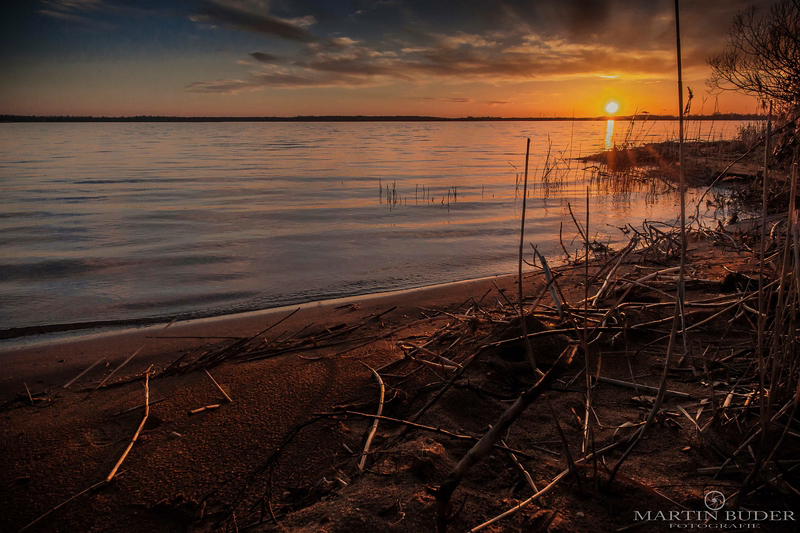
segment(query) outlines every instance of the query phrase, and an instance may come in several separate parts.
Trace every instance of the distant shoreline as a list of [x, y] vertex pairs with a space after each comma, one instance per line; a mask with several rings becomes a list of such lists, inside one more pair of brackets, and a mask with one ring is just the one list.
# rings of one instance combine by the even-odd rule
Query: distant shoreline
[[[121, 117], [65, 116], [0, 115], [0, 122], [5, 123], [53, 122], [62, 123], [97, 122], [526, 122], [582, 121], [631, 120], [679, 120], [677, 116], [667, 115], [639, 114], [641, 115], [585, 117], [460, 117], [454, 118], [427, 116], [299, 116], [289, 117], [215, 117], [141, 116]], [[751, 114], [717, 114], [715, 115], [698, 115], [686, 117], [686, 120], [699, 121], [720, 121], [741, 120], [762, 121], [767, 119], [765, 115]]]

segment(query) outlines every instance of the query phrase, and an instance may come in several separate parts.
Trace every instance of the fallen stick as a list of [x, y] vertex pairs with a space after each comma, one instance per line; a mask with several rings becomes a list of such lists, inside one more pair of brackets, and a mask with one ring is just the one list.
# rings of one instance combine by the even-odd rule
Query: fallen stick
[[[86, 396], [90, 396], [105, 384], [115, 373], [121, 369], [126, 365], [139, 353], [147, 346], [147, 342], [144, 342], [141, 347], [134, 352], [105, 378]], [[162, 329], [154, 338], [158, 338], [160, 335], [162, 333], [177, 321], [177, 318], [175, 318]]]
[[130, 442], [122, 455], [108, 476], [105, 481], [106, 483], [110, 482], [129, 453], [144, 427], [149, 415], [150, 408], [149, 395], [149, 369], [145, 377], [145, 411], [144, 416], [138, 428], [134, 434]]
[[638, 237], [634, 236], [626, 247], [622, 251], [619, 258], [609, 272], [601, 287], [595, 295], [591, 298], [593, 302], [594, 307], [597, 307], [597, 303], [602, 300], [612, 283], [613, 277], [614, 275], [633, 249], [634, 249], [638, 243]]
[[[552, 404], [548, 396], [544, 395], [546, 403], [548, 407], [552, 417], [560, 439], [569, 471], [573, 475], [578, 486], [580, 489], [581, 483], [580, 478], [578, 475], [575, 463], [570, 450], [568, 441], [567, 440]], [[587, 412], [586, 420], [588, 421], [589, 417]]]
[[35, 404], [29, 389], [26, 382], [24, 384], [27, 394], [29, 400], [31, 405], [34, 406], [35, 406]]
[[90, 371], [96, 366], [105, 360], [105, 357], [102, 357], [83, 371], [77, 376], [71, 380], [66, 384], [62, 387], [65, 389], [69, 388], [72, 384], [82, 377]]
[[106, 479], [101, 481], [74, 495], [56, 506], [31, 522], [19, 530], [19, 533], [21, 533], [37, 523], [57, 510], [73, 500], [107, 483]]
[[329, 357], [335, 357], [340, 356], [378, 341], [394, 335], [399, 332], [421, 324], [443, 319], [448, 317], [444, 315], [441, 315], [418, 320], [402, 326], [400, 326], [382, 334], [376, 336], [365, 342], [338, 352]]
[[[489, 345], [483, 345], [461, 366], [444, 386], [409, 420], [413, 423], [417, 422], [427, 411], [431, 407], [438, 401], [472, 363], [477, 360], [482, 353], [490, 347]], [[410, 427], [402, 431], [385, 447], [390, 448], [406, 435], [409, 430], [410, 432]]]
[[546, 282], [551, 294], [560, 318], [563, 318], [563, 314], [562, 305], [552, 281], [554, 277], [543, 254], [540, 253], [536, 247], [533, 247], [535, 253], [539, 258], [542, 264], [542, 267], [545, 273]]
[[209, 378], [212, 382], [223, 395], [228, 402], [232, 404], [233, 400], [230, 397], [218, 383], [208, 371], [208, 370], [204, 368], [204, 372]]
[[[382, 415], [376, 415], [347, 410], [317, 413], [313, 416], [318, 417], [331, 418], [337, 420], [348, 420], [345, 418], [337, 418], [346, 415], [382, 420], [388, 422], [400, 424], [412, 429], [418, 429], [442, 435], [454, 440], [468, 440], [477, 443], [480, 439], [474, 436], [456, 433], [436, 427], [429, 426], [401, 419], [394, 418]], [[518, 449], [510, 448], [504, 445], [499, 444], [495, 444], [494, 447], [499, 450], [514, 454], [525, 459], [536, 459], [537, 457]], [[537, 446], [532, 446], [532, 448], [557, 456], [559, 453]]]
[[496, 283], [492, 279], [492, 283], [495, 288], [499, 294], [500, 294], [510, 307], [514, 308], [514, 305], [508, 298], [502, 290], [498, 287]]
[[[366, 461], [371, 445], [373, 439], [378, 427], [379, 419], [375, 418], [366, 441], [358, 467], [359, 474], [363, 473]], [[365, 364], [365, 366], [370, 370], [377, 380], [380, 387], [380, 394], [377, 415], [381, 417], [383, 408], [385, 395], [385, 388], [384, 383], [379, 374], [372, 368]]]
[[438, 363], [417, 358], [411, 355], [406, 354], [406, 357], [411, 360], [415, 362], [433, 369], [448, 371], [455, 371], [459, 368], [454, 365], [450, 365], [443, 363]]
[[190, 416], [196, 414], [209, 410], [217, 409], [222, 405], [220, 404], [213, 404], [205, 406], [196, 409], [190, 410], [186, 413]]
[[[529, 505], [552, 491], [560, 481], [570, 473], [570, 469], [565, 469], [556, 476], [551, 483], [526, 500], [518, 504], [514, 507], [495, 517], [471, 529], [469, 533], [476, 533], [505, 518], [513, 515], [525, 508]], [[592, 459], [614, 449], [627, 441], [623, 439], [586, 456], [577, 460], [575, 464], [580, 464]]]
[[[522, 477], [531, 489], [535, 492], [536, 494], [539, 490], [536, 485], [528, 471], [524, 467], [519, 460], [517, 456], [513, 453], [509, 453], [510, 458]], [[507, 447], [505, 440], [501, 439], [500, 442], [501, 445]]]
[[508, 430], [513, 423], [549, 386], [556, 377], [562, 374], [571, 362], [573, 357], [577, 351], [577, 345], [569, 345], [562, 353], [557, 361], [537, 383], [522, 393], [512, 405], [505, 411], [501, 415], [497, 422], [464, 456], [436, 491], [437, 509], [436, 525], [438, 533], [445, 533], [449, 520], [450, 502], [452, 495], [468, 471], [492, 451], [504, 432]]
[[[637, 392], [641, 391], [645, 392], [654, 393], [658, 393], [658, 388], [650, 386], [637, 384], [616, 379], [601, 376], [597, 377], [597, 381], [636, 390]], [[667, 389], [664, 395], [687, 399], [695, 399], [695, 395]]]
[[[697, 468], [696, 473], [699, 475], [712, 475], [749, 472], [754, 465], [750, 463], [741, 466], [733, 465]], [[777, 461], [772, 461], [761, 466], [763, 470], [775, 469], [780, 470], [800, 464], [800, 460], [781, 460]]]
[[[136, 411], [136, 410], [144, 408], [146, 406], [143, 404], [131, 408], [120, 411], [111, 415], [112, 418], [120, 416]], [[167, 399], [162, 397], [149, 402], [149, 405], [153, 405], [164, 401]]]

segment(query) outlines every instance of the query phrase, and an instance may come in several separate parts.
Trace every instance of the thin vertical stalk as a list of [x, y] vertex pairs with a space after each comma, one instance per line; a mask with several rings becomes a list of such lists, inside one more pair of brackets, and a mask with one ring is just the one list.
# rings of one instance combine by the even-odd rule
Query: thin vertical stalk
[[787, 355], [791, 353], [789, 349], [789, 332], [786, 328], [790, 326], [785, 323], [787, 314], [791, 320], [793, 305], [788, 299], [791, 294], [792, 279], [787, 275], [791, 272], [793, 224], [793, 208], [796, 195], [796, 174], [792, 171], [790, 181], [790, 194], [787, 209], [787, 227], [783, 250], [783, 259], [780, 271], [780, 280], [772, 336], [772, 371], [770, 377], [770, 389], [768, 394], [767, 411], [768, 416], [772, 411], [778, 389], [783, 384], [782, 377], [782, 372], [789, 367], [790, 363], [787, 359]]
[[522, 332], [525, 339], [526, 352], [530, 363], [534, 371], [539, 370], [537, 366], [528, 335], [524, 309], [523, 294], [523, 259], [524, 237], [528, 176], [530, 148], [530, 138], [528, 138], [526, 145], [525, 167], [524, 176], [521, 222], [518, 269], [518, 294], [520, 317]]
[[[685, 287], [686, 251], [687, 246], [686, 231], [686, 221], [684, 161], [683, 145], [684, 141], [684, 112], [682, 70], [680, 22], [679, 0], [675, 0], [676, 42], [678, 81], [679, 127], [679, 154], [680, 228], [681, 247], [680, 262], [675, 309], [664, 364], [657, 395], [654, 404], [645, 421], [631, 444], [623, 454], [612, 470], [609, 481], [609, 485], [613, 482], [614, 478], [620, 467], [640, 441], [652, 424], [656, 415], [661, 409], [666, 391], [667, 379], [671, 358], [677, 336], [678, 326], [683, 320]], [[681, 335], [686, 335], [685, 329], [682, 329]]]
[[586, 191], [586, 212], [584, 242], [585, 249], [584, 288], [584, 325], [582, 334], [583, 338], [582, 343], [584, 350], [586, 385], [586, 398], [584, 428], [584, 438], [582, 450], [585, 457], [587, 453], [590, 429], [590, 425], [592, 397], [592, 386], [588, 348], [588, 323], [589, 259], [590, 247], [589, 238], [590, 224], [589, 187], [587, 184]]
[[[584, 434], [582, 450], [584, 458], [588, 457], [590, 441], [594, 448], [593, 429], [593, 424], [591, 419], [593, 399], [593, 385], [591, 377], [590, 366], [588, 330], [588, 313], [589, 269], [589, 262], [590, 244], [589, 240], [590, 224], [590, 188], [587, 184], [586, 191], [586, 205], [585, 236], [584, 240], [585, 248], [584, 309], [584, 320], [582, 336], [582, 348], [584, 352], [586, 383], [586, 397], [584, 427]], [[597, 463], [594, 459], [595, 481], [597, 481]]]
[[769, 170], [768, 161], [770, 146], [772, 111], [772, 102], [770, 107], [765, 137], [764, 168], [762, 180], [762, 202], [760, 248], [759, 265], [758, 296], [759, 314], [757, 328], [757, 344], [759, 372], [759, 404], [761, 421], [765, 420], [766, 412], [765, 384], [766, 378], [766, 362], [764, 357], [765, 339], [765, 313], [764, 275], [766, 240], [766, 219], [768, 203], [768, 186]]
[[[760, 472], [768, 445], [768, 432], [769, 420], [765, 418], [769, 413], [772, 400], [771, 396], [768, 403], [766, 396], [766, 385], [767, 363], [764, 353], [766, 346], [765, 331], [766, 317], [766, 300], [764, 290], [764, 275], [766, 240], [766, 221], [768, 202], [769, 159], [772, 115], [772, 102], [770, 108], [765, 139], [764, 166], [762, 189], [762, 206], [761, 235], [759, 269], [759, 289], [758, 344], [759, 390], [759, 403], [761, 427], [761, 445], [756, 451], [754, 466], [745, 479], [735, 498], [737, 505], [741, 505], [742, 501], [746, 498], [750, 487]], [[778, 330], [780, 326], [780, 309], [776, 307], [776, 315], [773, 321], [773, 336], [778, 337]], [[774, 350], [772, 354], [776, 359], [778, 355]], [[783, 285], [783, 278], [781, 281], [781, 290]]]

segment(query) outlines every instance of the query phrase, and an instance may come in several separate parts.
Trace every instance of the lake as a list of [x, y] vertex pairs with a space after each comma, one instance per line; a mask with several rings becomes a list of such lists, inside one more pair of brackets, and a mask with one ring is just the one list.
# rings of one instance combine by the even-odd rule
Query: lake
[[[530, 170], [526, 238], [555, 263], [564, 260], [558, 236], [561, 223], [567, 249], [579, 249], [567, 204], [583, 217], [587, 184], [590, 189], [590, 233], [603, 242], [619, 243], [626, 239], [616, 227], [645, 220], [676, 220], [679, 197], [656, 186], [630, 191], [599, 182], [574, 158], [601, 150], [613, 142], [656, 140], [676, 137], [677, 122], [520, 122], [128, 123], [0, 123], [0, 328], [8, 338], [14, 328], [162, 318], [211, 316], [339, 297], [422, 286], [516, 271], [526, 137], [531, 139]], [[698, 136], [733, 137], [738, 122], [691, 124]]]

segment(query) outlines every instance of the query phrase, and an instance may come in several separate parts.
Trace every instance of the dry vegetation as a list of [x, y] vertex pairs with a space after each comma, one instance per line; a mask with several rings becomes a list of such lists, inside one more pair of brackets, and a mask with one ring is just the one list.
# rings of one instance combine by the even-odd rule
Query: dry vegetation
[[[109, 475], [46, 507], [45, 513], [15, 512], [7, 515], [7, 528], [34, 530], [103, 530], [109, 522], [93, 515], [101, 503], [124, 518], [129, 530], [198, 531], [521, 531], [661, 531], [665, 523], [638, 521], [634, 511], [704, 510], [703, 496], [712, 489], [724, 493], [729, 510], [793, 510], [799, 506], [800, 425], [795, 417], [800, 393], [796, 320], [800, 295], [797, 212], [792, 207], [730, 227], [696, 227], [691, 233], [683, 313], [674, 314], [680, 240], [677, 228], [651, 222], [630, 230], [630, 244], [616, 251], [587, 242], [590, 256], [550, 270], [537, 265], [523, 279], [524, 323], [520, 318], [518, 287], [493, 288], [451, 309], [420, 309], [418, 318], [383, 324], [393, 308], [349, 324], [282, 330], [280, 320], [256, 334], [190, 350], [165, 367], [107, 386], [85, 388], [94, 400], [128, 388], [128, 399], [140, 395], [131, 379], [173, 391], [136, 420], [136, 407], [112, 415], [131, 418], [131, 433], [117, 435], [119, 445], [129, 444], [123, 456], [108, 449], [100, 464], [122, 466], [122, 480]], [[348, 365], [352, 385], [309, 408], [281, 439], [265, 439], [260, 453], [239, 456], [234, 470], [210, 456], [235, 454], [235, 447], [209, 428], [202, 447], [188, 453], [213, 475], [211, 481], [182, 480], [171, 496], [148, 500], [146, 479], [155, 474], [136, 462], [136, 447], [159, 464], [180, 463], [168, 443], [155, 448], [146, 441], [169, 443], [180, 413], [182, 383], [212, 382], [219, 395], [183, 411], [191, 416], [217, 417], [214, 428], [241, 427], [240, 415], [220, 408], [227, 402], [245, 411], [211, 375], [239, 364], [253, 374], [260, 364], [323, 366], [335, 361]], [[55, 400], [36, 393], [5, 404], [4, 410], [16, 428], [27, 411]], [[16, 461], [2, 499], [11, 507], [29, 488], [31, 478]], [[130, 518], [120, 483], [142, 499], [147, 518], [142, 524]], [[675, 356], [664, 366], [673, 316], [678, 316]], [[279, 417], [287, 410], [254, 402], [248, 409]], [[794, 531], [794, 521], [762, 523], [770, 531]], [[260, 440], [259, 432], [230, 436], [230, 442]], [[339, 383], [312, 382], [311, 387], [337, 387]], [[133, 445], [132, 466], [121, 463]], [[586, 240], [586, 228], [575, 220], [576, 231]], [[537, 368], [528, 361], [529, 346]], [[141, 432], [146, 443], [134, 444]]]

